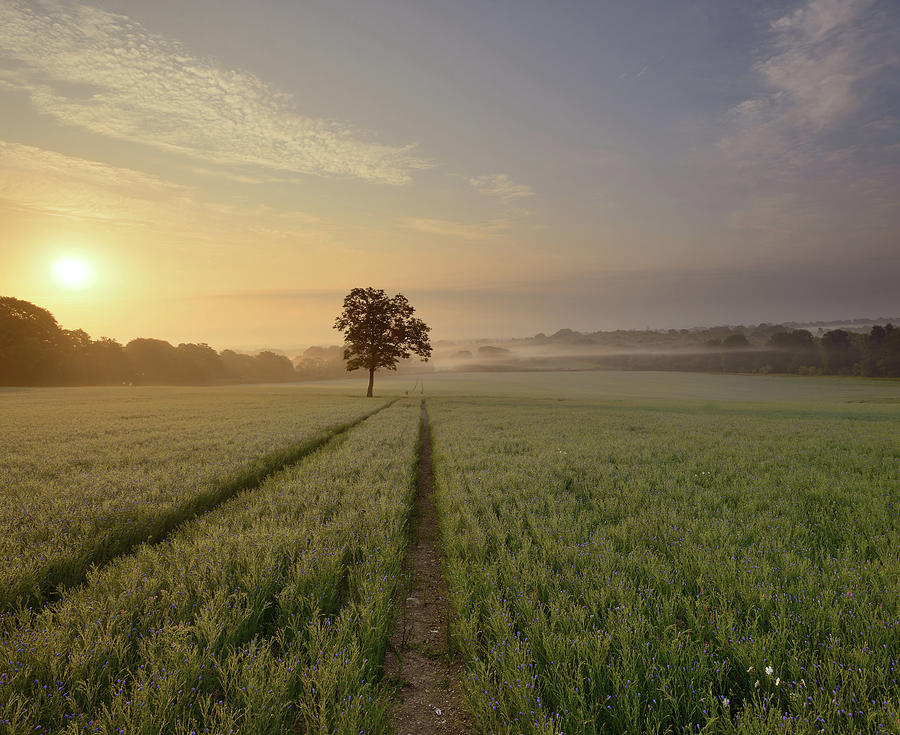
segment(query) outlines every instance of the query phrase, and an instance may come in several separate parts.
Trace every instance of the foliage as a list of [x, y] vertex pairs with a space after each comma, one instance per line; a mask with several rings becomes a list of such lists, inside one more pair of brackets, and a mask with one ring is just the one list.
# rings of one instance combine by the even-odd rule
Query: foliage
[[426, 361], [433, 351], [428, 337], [430, 329], [421, 319], [413, 317], [414, 309], [402, 293], [389, 298], [382, 289], [367, 288], [353, 288], [344, 300], [342, 313], [335, 319], [334, 328], [344, 333], [345, 343], [344, 357], [347, 371], [363, 368], [369, 371], [369, 383], [367, 395], [371, 398], [374, 373], [379, 367], [395, 371], [399, 359], [407, 359], [414, 353]]
[[306, 349], [295, 361], [295, 369], [298, 374], [309, 380], [329, 378], [340, 378], [345, 376], [345, 363], [343, 357], [343, 348], [335, 346], [327, 347], [314, 346]]
[[[761, 324], [756, 327], [718, 327], [688, 330], [621, 330], [584, 334], [563, 329], [551, 336], [539, 335], [525, 343], [563, 348], [569, 352], [576, 347], [586, 350], [583, 355], [574, 354], [580, 360], [579, 369], [656, 370], [726, 372], [860, 375], [870, 377], [900, 377], [900, 330], [889, 323], [885, 325], [873, 325], [868, 333], [843, 329], [819, 330], [820, 337], [805, 329], [791, 329], [776, 325]], [[507, 369], [524, 369], [532, 366], [520, 360]], [[610, 352], [591, 352], [592, 347], [614, 350]], [[545, 369], [554, 365], [545, 363], [533, 365]]]
[[722, 342], [722, 345], [727, 348], [740, 348], [749, 346], [749, 342], [744, 334], [738, 333], [728, 335]]
[[103, 337], [94, 341], [84, 330], [63, 330], [50, 312], [28, 302], [0, 296], [0, 385], [117, 385], [121, 384], [168, 385], [203, 385], [240, 382], [286, 382], [324, 377], [299, 365], [296, 370], [289, 358], [268, 350], [254, 355], [240, 354], [228, 349], [218, 353], [206, 344], [182, 343], [175, 346], [161, 339], [136, 338], [124, 346], [115, 340]]
[[10, 297], [0, 297], [0, 385], [23, 385], [53, 382], [55, 377], [52, 357], [64, 341], [64, 334], [52, 314], [48, 311], [28, 302]]

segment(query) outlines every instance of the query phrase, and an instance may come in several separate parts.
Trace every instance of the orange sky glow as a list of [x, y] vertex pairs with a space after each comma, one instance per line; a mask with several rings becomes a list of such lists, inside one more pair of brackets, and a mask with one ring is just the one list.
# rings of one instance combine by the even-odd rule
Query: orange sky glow
[[331, 326], [348, 289], [366, 285], [406, 294], [438, 338], [525, 336], [566, 327], [585, 330], [897, 315], [900, 311], [900, 215], [896, 203], [900, 189], [900, 12], [883, 3], [810, 1], [743, 5], [727, 16], [713, 3], [589, 7], [582, 3], [486, 10], [479, 3], [425, 4], [391, 0], [372, 10], [341, 2], [281, 3], [198, 2], [178, 13], [167, 5], [121, 0], [89, 4], [0, 0], [0, 292], [50, 308], [62, 326], [124, 341], [142, 336], [244, 349], [338, 343]]

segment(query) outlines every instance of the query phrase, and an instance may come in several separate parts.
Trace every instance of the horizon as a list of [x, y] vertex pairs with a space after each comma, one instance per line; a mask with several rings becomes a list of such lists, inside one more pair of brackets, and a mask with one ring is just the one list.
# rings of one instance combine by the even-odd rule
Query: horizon
[[586, 331], [841, 320], [900, 311], [900, 6], [885, 0], [757, 2], [726, 8], [710, 0], [691, 3], [495, 5], [387, 0], [374, 6], [319, 0], [303, 4], [200, 0], [184, 8], [122, 0], [80, 3], [0, 1], [0, 291], [49, 309], [64, 327], [124, 341], [140, 336], [227, 348], [333, 344], [341, 298], [353, 287], [368, 285], [406, 295], [437, 340], [512, 339], [565, 328]]
[[[620, 331], [637, 332], [645, 331], [664, 332], [671, 329], [693, 331], [700, 331], [719, 328], [752, 328], [764, 325], [789, 327], [793, 329], [821, 329], [827, 331], [827, 327], [839, 328], [855, 326], [860, 329], [877, 324], [882, 325], [889, 324], [900, 325], [900, 316], [890, 317], [858, 317], [825, 321], [806, 321], [786, 320], [782, 322], [753, 322], [742, 324], [712, 324], [684, 326], [669, 326], [623, 329], [616, 328], [605, 330], [596, 329], [570, 330], [576, 333], [585, 335], [594, 333]], [[562, 326], [551, 331], [507, 336], [478, 335], [447, 338], [436, 336], [431, 340], [436, 348], [486, 342], [511, 342], [531, 340], [541, 335], [549, 337], [570, 328]], [[229, 349], [236, 351], [249, 353], [268, 349], [290, 355], [292, 351], [298, 351], [318, 347], [325, 348], [343, 346], [338, 340], [333, 342], [299, 343], [294, 344], [272, 345], [259, 344], [212, 346], [218, 351]]]
[[[670, 331], [702, 332], [706, 330], [721, 329], [739, 330], [781, 326], [789, 330], [802, 329], [824, 332], [827, 328], [861, 330], [874, 325], [900, 324], [900, 317], [854, 317], [831, 320], [786, 320], [778, 322], [755, 322], [728, 324], [696, 324], [688, 326], [650, 326], [626, 328], [616, 327], [609, 329], [574, 329], [564, 326], [549, 330], [508, 336], [488, 335], [475, 335], [448, 337], [434, 336], [432, 342], [436, 348], [493, 342], [498, 343], [525, 342], [540, 337], [554, 337], [557, 333], [567, 331], [582, 335], [609, 333], [620, 331], [637, 333], [646, 332], [664, 333]], [[278, 344], [253, 343], [243, 344], [214, 344], [200, 338], [184, 341], [191, 344], [205, 344], [220, 353], [227, 350], [248, 354], [271, 351], [299, 358], [305, 350], [312, 348], [327, 348], [342, 347], [341, 340], [304, 343], [299, 342]], [[179, 342], [157, 335], [140, 334], [123, 339], [110, 335], [91, 335], [92, 339], [113, 338], [123, 346], [133, 339], [160, 339], [176, 346]], [[81, 329], [76, 325], [59, 324], [60, 328], [72, 330]]]

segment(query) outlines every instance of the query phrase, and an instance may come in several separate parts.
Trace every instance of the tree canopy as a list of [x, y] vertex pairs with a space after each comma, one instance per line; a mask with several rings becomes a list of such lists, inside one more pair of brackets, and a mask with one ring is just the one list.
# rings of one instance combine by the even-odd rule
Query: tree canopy
[[62, 328], [48, 310], [26, 301], [10, 297], [0, 297], [0, 385], [87, 385], [166, 384], [203, 385], [239, 382], [279, 382], [337, 377], [345, 372], [340, 348], [311, 348], [306, 352], [318, 356], [313, 365], [302, 359], [296, 368], [287, 356], [264, 350], [255, 356], [227, 350], [218, 353], [205, 343], [182, 343], [175, 346], [161, 339], [137, 338], [124, 345], [113, 339], [102, 337], [95, 340], [82, 329], [69, 330]]
[[362, 368], [369, 370], [368, 398], [372, 396], [375, 370], [379, 368], [395, 370], [400, 359], [407, 359], [414, 353], [426, 361], [431, 355], [432, 349], [428, 336], [430, 329], [423, 321], [413, 316], [415, 310], [401, 293], [389, 298], [382, 289], [364, 288], [354, 288], [344, 299], [342, 312], [335, 321], [334, 328], [344, 333], [345, 342], [344, 355], [348, 372]]
[[26, 385], [30, 382], [40, 383], [51, 382], [54, 377], [50, 357], [57, 351], [63, 340], [63, 333], [56, 320], [50, 312], [29, 302], [10, 297], [0, 297], [0, 385]]

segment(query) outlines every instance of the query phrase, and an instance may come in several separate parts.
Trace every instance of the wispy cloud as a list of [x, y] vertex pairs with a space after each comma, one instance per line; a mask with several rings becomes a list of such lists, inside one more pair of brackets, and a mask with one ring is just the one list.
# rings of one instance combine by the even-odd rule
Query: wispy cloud
[[900, 168], [894, 147], [900, 134], [895, 105], [900, 89], [900, 36], [897, 24], [882, 16], [891, 10], [871, 0], [808, 0], [801, 7], [771, 23], [766, 51], [754, 66], [761, 91], [732, 108], [730, 129], [719, 143], [734, 186], [742, 195], [742, 200], [726, 219], [731, 228], [753, 232], [757, 245], [771, 244], [773, 256], [785, 250], [843, 248], [851, 235], [860, 248], [865, 237], [874, 242], [883, 237], [885, 228], [897, 226], [896, 203], [887, 201], [900, 185]]
[[330, 303], [338, 301], [345, 295], [345, 290], [338, 288], [330, 289], [323, 288], [319, 289], [274, 289], [252, 290], [239, 290], [214, 293], [203, 298], [213, 298], [227, 300], [252, 301], [291, 301], [314, 300], [324, 300]]
[[472, 224], [439, 219], [421, 218], [402, 218], [398, 223], [403, 227], [427, 233], [458, 238], [475, 241], [492, 239], [510, 228], [510, 223], [504, 219], [498, 219], [480, 224]]
[[136, 171], [33, 147], [0, 141], [0, 200], [19, 209], [42, 214], [73, 219], [174, 230], [199, 235], [218, 233], [252, 232], [280, 239], [294, 239], [313, 236], [320, 238], [328, 231], [328, 222], [306, 212], [281, 210], [263, 205], [252, 206], [203, 200], [196, 190]]
[[263, 177], [236, 172], [221, 168], [190, 167], [190, 171], [195, 174], [216, 179], [222, 179], [238, 183], [247, 184], [273, 183], [283, 181], [282, 178], [275, 176], [267, 176]]
[[468, 182], [475, 190], [484, 195], [497, 197], [505, 202], [509, 203], [519, 199], [533, 196], [534, 192], [529, 186], [515, 182], [508, 174], [495, 174], [469, 178]]
[[796, 124], [807, 124], [819, 130], [846, 117], [857, 108], [859, 101], [854, 84], [872, 73], [871, 63], [865, 57], [866, 40], [855, 23], [873, 2], [868, 0], [813, 0], [805, 6], [775, 22], [771, 28], [776, 35], [777, 53], [759, 64], [758, 69], [771, 89], [770, 101], [775, 102], [780, 95], [784, 99], [783, 112]]
[[158, 219], [162, 201], [168, 211], [188, 206], [191, 196], [190, 189], [137, 171], [61, 154], [39, 148], [0, 141], [0, 198], [19, 208], [58, 216], [114, 222], [151, 223]]
[[732, 111], [735, 128], [721, 143], [723, 150], [735, 160], [759, 160], [760, 156], [780, 156], [788, 164], [802, 164], [809, 154], [809, 148], [822, 141], [825, 135], [853, 122], [874, 95], [873, 78], [886, 69], [900, 68], [900, 53], [897, 38], [872, 20], [873, 0], [809, 0], [805, 5], [772, 23], [770, 51], [754, 66], [764, 90], [735, 106]]
[[5, 74], [4, 85], [27, 90], [34, 108], [68, 125], [186, 155], [214, 165], [255, 167], [302, 174], [343, 176], [393, 184], [407, 184], [413, 171], [431, 166], [411, 145], [382, 145], [351, 126], [301, 115], [292, 97], [273, 88], [254, 75], [241, 70], [224, 68], [194, 56], [179, 43], [151, 33], [130, 18], [84, 5], [62, 4], [53, 0], [39, 4], [0, 0], [0, 58], [11, 62], [15, 69]]

